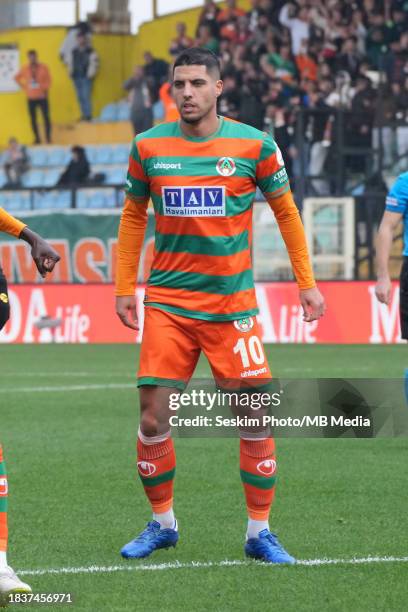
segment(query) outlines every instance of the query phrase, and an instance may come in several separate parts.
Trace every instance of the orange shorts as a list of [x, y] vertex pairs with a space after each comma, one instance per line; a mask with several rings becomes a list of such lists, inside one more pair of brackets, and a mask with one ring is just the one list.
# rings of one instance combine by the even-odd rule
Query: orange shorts
[[215, 322], [195, 319], [173, 314], [153, 307], [146, 307], [138, 377], [138, 386], [147, 385], [155, 385], [173, 387], [183, 390], [194, 373], [201, 351], [207, 356], [215, 380], [222, 386], [226, 382], [229, 387], [238, 382], [252, 386], [261, 380], [262, 385], [271, 380], [271, 374], [261, 339], [260, 327], [255, 317], [248, 317], [234, 321]]

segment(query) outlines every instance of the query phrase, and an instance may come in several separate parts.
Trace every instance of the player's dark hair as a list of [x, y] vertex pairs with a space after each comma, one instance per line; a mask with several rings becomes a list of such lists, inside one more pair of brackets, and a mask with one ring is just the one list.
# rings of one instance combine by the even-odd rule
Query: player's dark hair
[[176, 67], [181, 66], [202, 65], [206, 66], [208, 72], [217, 73], [218, 79], [221, 71], [220, 63], [218, 57], [210, 50], [198, 47], [192, 47], [181, 52], [176, 59], [173, 68], [173, 74]]

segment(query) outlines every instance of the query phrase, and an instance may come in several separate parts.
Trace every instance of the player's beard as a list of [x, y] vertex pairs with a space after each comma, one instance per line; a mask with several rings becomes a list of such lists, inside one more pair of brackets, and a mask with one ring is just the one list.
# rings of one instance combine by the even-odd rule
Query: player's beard
[[209, 115], [212, 110], [212, 108], [211, 108], [206, 111], [198, 116], [194, 117], [185, 117], [182, 112], [180, 112], [181, 118], [185, 123], [192, 125], [200, 123], [201, 121]]

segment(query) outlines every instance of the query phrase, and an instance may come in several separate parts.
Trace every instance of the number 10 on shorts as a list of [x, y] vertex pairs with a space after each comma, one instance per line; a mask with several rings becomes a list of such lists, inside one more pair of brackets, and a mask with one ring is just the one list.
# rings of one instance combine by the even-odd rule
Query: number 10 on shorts
[[243, 368], [247, 368], [251, 365], [250, 362], [250, 357], [255, 365], [262, 365], [265, 361], [265, 357], [261, 341], [256, 335], [252, 335], [247, 339], [243, 337], [239, 338], [236, 344], [233, 349], [234, 354], [240, 354]]

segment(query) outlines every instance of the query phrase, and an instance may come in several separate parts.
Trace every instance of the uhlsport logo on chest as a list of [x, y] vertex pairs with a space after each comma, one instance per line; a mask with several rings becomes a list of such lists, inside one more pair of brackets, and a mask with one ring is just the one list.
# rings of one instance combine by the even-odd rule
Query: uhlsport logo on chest
[[225, 216], [226, 212], [225, 193], [225, 186], [195, 186], [191, 187], [181, 186], [162, 186], [162, 195], [164, 215], [173, 216], [208, 217], [221, 216]]

